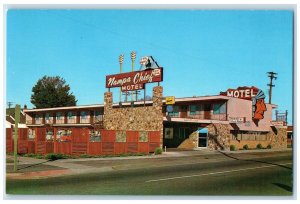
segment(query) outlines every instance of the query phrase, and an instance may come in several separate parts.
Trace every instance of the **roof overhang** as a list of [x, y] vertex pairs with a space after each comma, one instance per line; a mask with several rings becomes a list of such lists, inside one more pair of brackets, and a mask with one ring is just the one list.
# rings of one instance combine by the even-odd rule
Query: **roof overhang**
[[[179, 98], [175, 98], [175, 103], [178, 102], [184, 102], [201, 101], [218, 100], [228, 100], [231, 98], [229, 97], [220, 95], [217, 95], [213, 96], [201, 96], [189, 97]], [[165, 103], [165, 100], [163, 100], [163, 103]]]
[[25, 113], [36, 112], [42, 112], [51, 111], [66, 110], [70, 110], [83, 109], [96, 108], [100, 108], [105, 106], [102, 104], [99, 105], [90, 105], [80, 106], [76, 106], [60, 107], [49, 108], [37, 109], [28, 109], [24, 110]]

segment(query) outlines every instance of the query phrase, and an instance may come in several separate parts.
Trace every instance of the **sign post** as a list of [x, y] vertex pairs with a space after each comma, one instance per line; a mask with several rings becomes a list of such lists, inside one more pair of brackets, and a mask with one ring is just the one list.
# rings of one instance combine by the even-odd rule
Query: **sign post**
[[15, 126], [14, 131], [15, 129], [14, 134], [14, 170], [16, 173], [17, 169], [17, 158], [18, 142], [18, 124], [20, 120], [20, 105], [16, 105], [15, 110]]

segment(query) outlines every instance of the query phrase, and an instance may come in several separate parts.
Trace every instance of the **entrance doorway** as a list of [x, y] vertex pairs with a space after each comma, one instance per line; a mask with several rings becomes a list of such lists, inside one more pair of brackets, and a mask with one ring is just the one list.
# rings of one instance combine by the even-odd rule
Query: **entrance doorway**
[[198, 147], [207, 147], [208, 145], [208, 132], [207, 128], [202, 128], [198, 130]]
[[204, 104], [204, 119], [211, 119], [211, 105], [209, 104]]

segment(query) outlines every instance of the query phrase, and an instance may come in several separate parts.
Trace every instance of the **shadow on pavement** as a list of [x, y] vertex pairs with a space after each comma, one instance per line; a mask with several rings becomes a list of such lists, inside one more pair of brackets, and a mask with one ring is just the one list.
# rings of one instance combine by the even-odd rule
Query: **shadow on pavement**
[[34, 164], [23, 167], [16, 169], [19, 170], [26, 169], [27, 168], [34, 167], [39, 165], [44, 164], [50, 161], [45, 161], [43, 162]]
[[290, 167], [289, 167], [282, 165], [274, 163], [264, 161], [249, 159], [240, 159], [232, 156], [220, 151], [217, 151], [227, 157], [237, 160], [242, 161], [250, 162], [254, 162], [266, 164], [269, 164], [277, 166], [291, 170], [293, 169]]
[[292, 192], [292, 187], [288, 186], [284, 184], [278, 183], [272, 183], [272, 184], [281, 188], [289, 192]]

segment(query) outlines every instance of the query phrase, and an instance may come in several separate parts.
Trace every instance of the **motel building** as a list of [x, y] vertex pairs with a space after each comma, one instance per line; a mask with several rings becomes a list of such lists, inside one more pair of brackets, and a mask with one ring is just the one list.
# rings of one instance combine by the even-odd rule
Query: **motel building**
[[[232, 144], [239, 150], [246, 144], [250, 148], [256, 148], [258, 143], [265, 147], [272, 144], [272, 148], [287, 148], [287, 127], [272, 121], [272, 111], [278, 107], [273, 104], [265, 104], [263, 111], [263, 118], [257, 121], [253, 120], [253, 101], [238, 96], [221, 94], [210, 96], [197, 96], [181, 98], [175, 98], [175, 102], [169, 111], [164, 99], [157, 101], [143, 101], [122, 103], [121, 108], [119, 103], [112, 103], [112, 93], [108, 92], [105, 96], [105, 104], [97, 105], [77, 106], [37, 109], [25, 109], [27, 128], [19, 131], [19, 153], [48, 153], [52, 152], [70, 154], [114, 154], [143, 152], [148, 153], [154, 151], [156, 147], [178, 148], [188, 149], [203, 148], [214, 150], [228, 150]], [[250, 90], [258, 90], [254, 87], [241, 87]], [[8, 150], [12, 151], [12, 141]], [[158, 86], [153, 89], [163, 89]]]
[[[270, 145], [274, 148], [287, 148], [287, 126], [277, 121], [272, 121], [272, 113], [277, 105], [264, 103], [265, 95], [259, 88], [252, 86], [226, 90], [215, 95], [207, 96], [196, 96], [180, 98], [163, 96], [163, 87], [159, 84], [163, 79], [163, 68], [158, 66], [153, 68], [106, 76], [106, 86], [107, 90], [104, 94], [104, 103], [99, 105], [76, 106], [38, 109], [28, 109], [24, 110], [26, 117], [26, 128], [19, 129], [18, 146], [18, 153], [31, 153], [42, 154], [53, 153], [76, 154], [88, 154], [92, 155], [134, 153], [142, 152], [147, 153], [154, 152], [157, 147], [192, 149], [204, 148], [214, 150], [229, 150], [232, 145], [241, 150], [246, 144], [250, 148], [255, 148], [259, 143], [265, 148]], [[113, 102], [113, 94], [109, 89], [116, 88], [123, 92], [127, 92], [145, 89], [146, 83], [158, 83], [152, 89], [152, 101]], [[6, 128], [6, 148], [7, 152], [13, 151], [13, 128]]]

